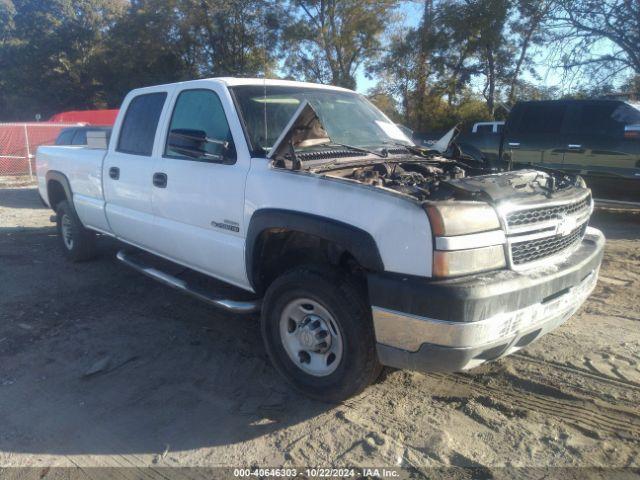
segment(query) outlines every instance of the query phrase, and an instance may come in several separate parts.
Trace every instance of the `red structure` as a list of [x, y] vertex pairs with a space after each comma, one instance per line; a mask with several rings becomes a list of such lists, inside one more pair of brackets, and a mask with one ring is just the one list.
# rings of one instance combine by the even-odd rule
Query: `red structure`
[[0, 123], [0, 176], [11, 175], [29, 175], [32, 179], [35, 171], [34, 159], [37, 147], [41, 145], [52, 145], [61, 131], [65, 128], [79, 125], [75, 124], [40, 122], [38, 123]]
[[11, 175], [28, 175], [33, 179], [35, 170], [34, 160], [37, 147], [41, 145], [52, 145], [61, 131], [67, 127], [81, 125], [91, 125], [110, 126], [114, 125], [119, 109], [101, 110], [69, 111], [56, 114], [46, 122], [12, 123], [0, 123], [0, 176]]
[[50, 123], [84, 123], [92, 125], [97, 125], [112, 126], [115, 122], [116, 117], [119, 111], [118, 109], [111, 109], [109, 110], [96, 110], [70, 111], [62, 112], [54, 115], [47, 121]]

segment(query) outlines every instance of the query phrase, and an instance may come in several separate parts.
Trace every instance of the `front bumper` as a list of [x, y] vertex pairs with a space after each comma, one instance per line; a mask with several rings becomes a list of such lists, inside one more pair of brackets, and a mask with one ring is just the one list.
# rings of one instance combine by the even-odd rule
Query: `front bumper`
[[370, 274], [369, 287], [379, 360], [385, 365], [422, 371], [462, 371], [514, 352], [565, 322], [584, 302], [595, 286], [604, 248], [604, 237], [600, 231], [589, 227], [580, 247], [561, 263], [544, 269], [528, 272], [501, 271], [448, 280], [433, 280], [389, 274]]

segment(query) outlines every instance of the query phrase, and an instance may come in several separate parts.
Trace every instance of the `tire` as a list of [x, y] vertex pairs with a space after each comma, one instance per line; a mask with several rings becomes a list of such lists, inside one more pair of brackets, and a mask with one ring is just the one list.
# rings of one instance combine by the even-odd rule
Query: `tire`
[[58, 235], [63, 253], [68, 259], [74, 262], [79, 262], [88, 260], [96, 256], [96, 237], [95, 233], [85, 228], [82, 224], [75, 211], [66, 199], [58, 204], [56, 210]]
[[308, 397], [325, 402], [338, 403], [362, 391], [378, 377], [382, 368], [377, 359], [372, 318], [364, 290], [349, 276], [337, 270], [322, 267], [304, 266], [290, 271], [277, 278], [268, 289], [264, 298], [261, 319], [261, 330], [267, 352], [276, 370], [297, 390]]

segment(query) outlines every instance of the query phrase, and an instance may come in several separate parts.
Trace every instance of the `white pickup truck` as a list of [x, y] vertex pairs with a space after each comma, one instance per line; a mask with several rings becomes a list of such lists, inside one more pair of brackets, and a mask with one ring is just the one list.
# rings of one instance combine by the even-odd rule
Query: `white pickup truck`
[[552, 171], [522, 170], [495, 172], [463, 155], [452, 143], [445, 153], [417, 148], [390, 120], [357, 92], [321, 85], [275, 80], [216, 78], [138, 89], [126, 96], [106, 151], [88, 147], [40, 147], [36, 156], [39, 192], [54, 211], [64, 253], [75, 262], [93, 257], [96, 232], [124, 242], [117, 259], [154, 278], [234, 313], [261, 312], [261, 329], [267, 351], [276, 369], [299, 391], [324, 401], [340, 401], [364, 389], [380, 373], [381, 365], [425, 371], [461, 371], [519, 350], [565, 321], [580, 307], [595, 285], [605, 242], [601, 232], [587, 225], [594, 205], [582, 178]]

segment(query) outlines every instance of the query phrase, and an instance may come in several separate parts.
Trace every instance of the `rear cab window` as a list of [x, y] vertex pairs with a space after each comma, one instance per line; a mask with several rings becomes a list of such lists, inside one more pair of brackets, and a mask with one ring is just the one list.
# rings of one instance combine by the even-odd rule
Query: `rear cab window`
[[146, 156], [151, 156], [153, 149], [156, 131], [162, 110], [167, 96], [166, 91], [137, 95], [129, 104], [120, 131], [118, 139], [117, 151], [122, 153]]
[[487, 124], [483, 124], [485, 125], [477, 125], [476, 129], [476, 133], [485, 134], [493, 133], [493, 125]]
[[58, 145], [70, 145], [76, 129], [66, 129], [61, 132], [57, 138], [55, 144]]
[[87, 130], [83, 129], [78, 129], [73, 137], [72, 144], [75, 145], [86, 145], [87, 143]]

